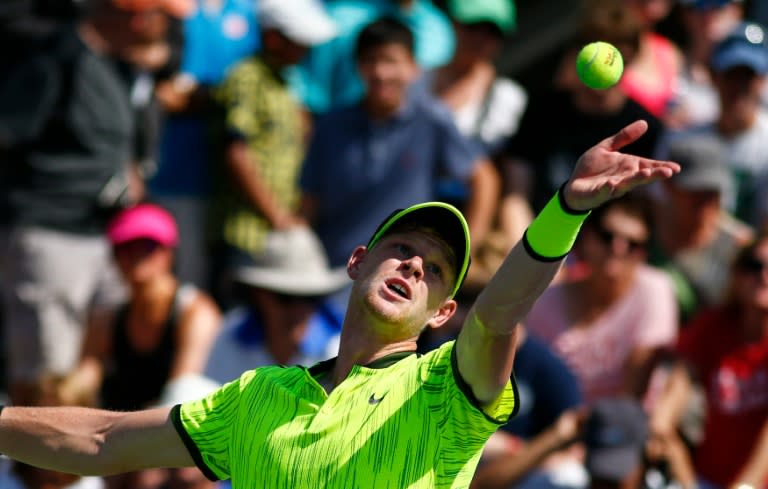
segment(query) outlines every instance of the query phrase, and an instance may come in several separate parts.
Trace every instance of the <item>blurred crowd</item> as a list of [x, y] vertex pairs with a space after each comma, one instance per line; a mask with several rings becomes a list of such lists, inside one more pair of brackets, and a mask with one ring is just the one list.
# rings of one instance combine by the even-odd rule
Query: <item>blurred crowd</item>
[[[392, 210], [430, 199], [451, 202], [466, 214], [472, 234], [472, 268], [457, 298], [460, 312], [446, 326], [426, 332], [418, 343], [425, 352], [456, 336], [463, 315], [540, 208], [564, 182], [581, 152], [638, 118], [648, 121], [648, 132], [624, 151], [681, 163], [681, 174], [593, 210], [563, 269], [524, 321], [514, 367], [520, 403], [517, 416], [490, 439], [473, 482], [473, 488], [768, 489], [768, 29], [768, 2], [758, 0], [571, 0], [561, 7], [579, 11], [579, 24], [535, 67], [545, 80], [527, 84], [497, 68], [523, 48], [524, 0], [313, 0], [6, 0], [0, 10], [0, 200], [0, 316], [2, 320], [2, 385], [8, 403], [23, 405], [74, 405], [126, 410], [173, 404], [202, 396], [246, 371], [269, 363], [311, 365], [335, 355], [351, 281], [345, 272], [348, 256]], [[137, 472], [109, 478], [79, 478], [0, 460], [0, 489], [224, 489], [227, 482], [209, 482], [196, 468]], [[615, 44], [624, 56], [625, 71], [618, 85], [604, 90], [589, 89], [576, 78], [575, 60], [580, 47], [597, 39]]]

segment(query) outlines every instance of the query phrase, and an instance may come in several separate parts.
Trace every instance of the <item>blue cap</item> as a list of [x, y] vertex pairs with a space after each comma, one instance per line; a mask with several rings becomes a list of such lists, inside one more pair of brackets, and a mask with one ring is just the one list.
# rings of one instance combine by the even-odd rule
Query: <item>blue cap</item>
[[711, 60], [711, 66], [714, 71], [721, 72], [739, 66], [747, 67], [761, 75], [768, 73], [768, 47], [765, 28], [759, 24], [750, 22], [742, 22], [725, 38], [716, 45]]

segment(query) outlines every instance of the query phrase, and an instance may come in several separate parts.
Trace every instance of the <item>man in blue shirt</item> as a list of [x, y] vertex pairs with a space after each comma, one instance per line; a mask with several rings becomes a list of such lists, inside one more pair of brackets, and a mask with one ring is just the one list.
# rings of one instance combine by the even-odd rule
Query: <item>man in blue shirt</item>
[[349, 250], [372, 233], [376, 224], [388, 215], [392, 208], [404, 208], [421, 201], [433, 199], [436, 183], [442, 176], [468, 181], [470, 194], [465, 208], [474, 242], [481, 242], [489, 226], [499, 195], [499, 179], [493, 166], [458, 131], [447, 109], [419, 91], [409, 89], [419, 72], [413, 53], [413, 36], [407, 26], [392, 18], [382, 18], [368, 25], [360, 34], [355, 53], [360, 73], [366, 85], [366, 95], [358, 103], [335, 110], [319, 118], [302, 171], [301, 182], [303, 193], [302, 211], [317, 232], [328, 254], [331, 267], [346, 264]]

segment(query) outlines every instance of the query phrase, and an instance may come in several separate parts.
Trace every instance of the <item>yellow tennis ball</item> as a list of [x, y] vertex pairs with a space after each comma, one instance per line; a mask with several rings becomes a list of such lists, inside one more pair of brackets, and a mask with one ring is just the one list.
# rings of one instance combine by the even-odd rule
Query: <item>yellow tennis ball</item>
[[577, 57], [576, 66], [578, 77], [587, 86], [594, 89], [606, 89], [616, 84], [622, 76], [623, 70], [623, 59], [618, 49], [610, 43], [600, 41], [586, 44], [580, 51]]

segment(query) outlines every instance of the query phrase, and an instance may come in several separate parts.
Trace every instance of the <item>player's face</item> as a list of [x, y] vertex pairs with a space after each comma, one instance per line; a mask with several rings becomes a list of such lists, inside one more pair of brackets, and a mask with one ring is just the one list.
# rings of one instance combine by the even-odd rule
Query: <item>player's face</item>
[[363, 53], [358, 61], [358, 68], [366, 89], [366, 98], [368, 102], [378, 107], [397, 108], [403, 103], [409, 87], [418, 74], [418, 68], [409, 50], [404, 45], [397, 43], [391, 43], [374, 47]]
[[358, 248], [350, 261], [350, 273], [355, 281], [353, 295], [360, 298], [365, 307], [376, 319], [392, 328], [393, 335], [409, 337], [418, 335], [425, 325], [436, 327], [448, 320], [455, 309], [455, 302], [448, 299], [453, 287], [455, 274], [446, 244], [436, 237], [427, 233], [415, 232], [394, 233], [385, 237], [369, 251]]

